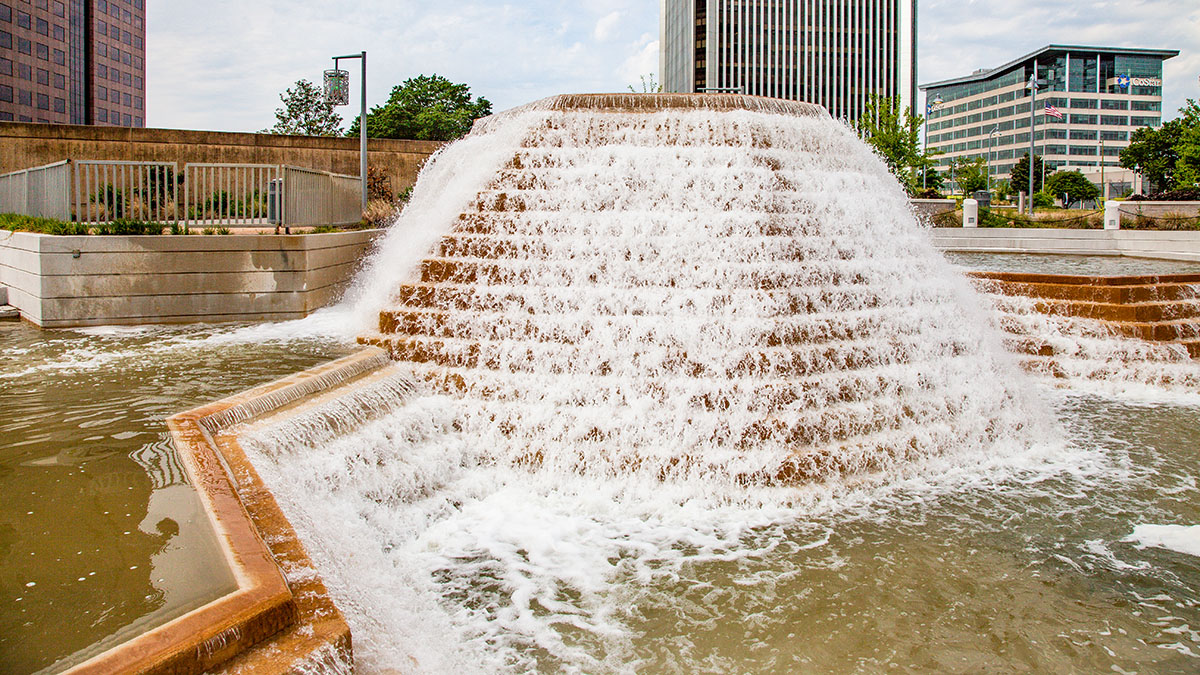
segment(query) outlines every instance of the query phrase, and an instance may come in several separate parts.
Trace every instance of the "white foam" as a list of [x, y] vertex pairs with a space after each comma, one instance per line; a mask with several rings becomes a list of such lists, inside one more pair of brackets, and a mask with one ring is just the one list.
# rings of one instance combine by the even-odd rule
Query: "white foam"
[[1123, 541], [1132, 542], [1139, 548], [1154, 547], [1161, 548], [1193, 556], [1200, 556], [1200, 526], [1141, 524], [1134, 527], [1133, 532]]

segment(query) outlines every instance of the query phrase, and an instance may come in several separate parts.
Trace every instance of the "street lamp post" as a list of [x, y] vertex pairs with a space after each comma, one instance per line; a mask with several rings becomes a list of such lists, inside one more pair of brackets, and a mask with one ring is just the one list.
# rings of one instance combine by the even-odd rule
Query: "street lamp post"
[[989, 148], [987, 162], [987, 189], [990, 196], [991, 190], [991, 183], [990, 179], [991, 175], [991, 161], [994, 148], [994, 138], [999, 135], [998, 125], [995, 125], [989, 133]]
[[360, 124], [360, 168], [361, 190], [361, 208], [365, 212], [367, 205], [367, 172], [368, 164], [366, 118], [367, 107], [366, 103], [367, 97], [366, 81], [367, 69], [367, 52], [363, 51], [358, 54], [332, 57], [335, 63], [335, 70], [337, 70], [339, 61], [345, 59], [361, 59], [361, 93]]

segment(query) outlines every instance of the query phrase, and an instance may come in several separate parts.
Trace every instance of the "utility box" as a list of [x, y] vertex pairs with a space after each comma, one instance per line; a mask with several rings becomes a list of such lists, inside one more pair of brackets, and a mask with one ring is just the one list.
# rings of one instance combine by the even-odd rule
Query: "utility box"
[[991, 192], [984, 190], [973, 192], [971, 197], [975, 199], [979, 207], [984, 208], [990, 208]]
[[267, 219], [270, 224], [278, 225], [282, 223], [282, 203], [283, 179], [273, 179], [268, 182], [267, 199]]

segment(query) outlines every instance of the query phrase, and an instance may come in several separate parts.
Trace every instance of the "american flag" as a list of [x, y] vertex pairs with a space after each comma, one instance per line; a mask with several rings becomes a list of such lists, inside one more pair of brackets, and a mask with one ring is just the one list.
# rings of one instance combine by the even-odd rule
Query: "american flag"
[[1061, 121], [1063, 118], [1063, 114], [1054, 106], [1048, 103], [1044, 107], [1044, 112], [1046, 115], [1054, 117]]

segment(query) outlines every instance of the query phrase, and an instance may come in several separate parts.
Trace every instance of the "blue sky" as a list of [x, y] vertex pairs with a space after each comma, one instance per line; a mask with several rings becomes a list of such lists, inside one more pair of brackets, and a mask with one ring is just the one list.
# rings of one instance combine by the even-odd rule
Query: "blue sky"
[[[441, 0], [370, 0], [348, 3], [306, 0], [252, 2], [167, 0], [148, 4], [148, 126], [252, 132], [273, 125], [279, 93], [302, 77], [318, 82], [332, 55], [368, 50], [368, 104], [384, 102], [392, 86], [418, 74], [436, 73], [470, 85], [474, 94], [486, 96], [498, 111], [556, 93], [624, 90], [642, 74], [657, 73], [659, 0], [593, 0], [589, 2]], [[980, 67], [994, 67], [1050, 43], [1180, 49], [1182, 54], [1166, 63], [1164, 115], [1171, 118], [1186, 98], [1200, 98], [1200, 3], [1195, 0], [1124, 0], [1120, 2], [927, 0], [919, 4], [919, 81], [923, 83], [965, 75]], [[352, 63], [352, 101], [358, 101], [357, 65]], [[341, 108], [344, 117], [352, 117], [351, 108]]]

